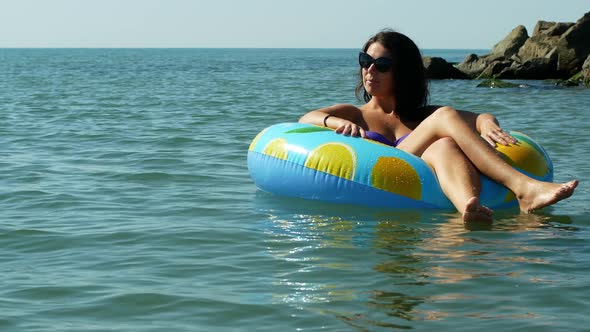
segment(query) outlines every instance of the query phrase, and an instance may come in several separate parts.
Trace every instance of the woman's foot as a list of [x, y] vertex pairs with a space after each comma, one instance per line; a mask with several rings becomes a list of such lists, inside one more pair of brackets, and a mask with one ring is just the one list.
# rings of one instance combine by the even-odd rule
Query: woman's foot
[[565, 183], [537, 182], [529, 187], [525, 194], [519, 197], [519, 204], [521, 212], [529, 213], [533, 211], [556, 203], [561, 200], [568, 198], [572, 195], [579, 182], [578, 180], [572, 180], [572, 181]]
[[473, 197], [469, 199], [463, 212], [463, 220], [465, 223], [472, 222], [487, 222], [491, 223], [493, 220], [492, 215], [493, 217], [493, 211], [487, 207], [482, 205], [477, 197]]

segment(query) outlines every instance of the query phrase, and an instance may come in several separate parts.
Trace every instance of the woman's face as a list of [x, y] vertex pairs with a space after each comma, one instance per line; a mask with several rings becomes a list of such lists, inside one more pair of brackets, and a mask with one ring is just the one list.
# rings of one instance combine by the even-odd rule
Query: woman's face
[[[374, 63], [367, 68], [362, 68], [362, 77], [365, 90], [372, 96], [383, 97], [392, 96], [393, 90], [393, 77], [391, 69], [385, 72], [378, 71]], [[391, 54], [382, 44], [375, 42], [369, 46], [366, 52], [369, 55], [374, 59], [385, 57], [386, 58], [391, 58]]]

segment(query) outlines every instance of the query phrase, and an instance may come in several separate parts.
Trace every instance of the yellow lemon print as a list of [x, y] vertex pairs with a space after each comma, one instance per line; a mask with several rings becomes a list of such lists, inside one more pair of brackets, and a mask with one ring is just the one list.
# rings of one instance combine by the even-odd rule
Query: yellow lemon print
[[523, 140], [519, 140], [519, 142], [515, 144], [511, 144], [510, 146], [506, 146], [499, 144], [496, 148], [501, 154], [505, 161], [512, 166], [523, 170], [533, 175], [541, 177], [547, 174], [549, 170], [547, 163], [543, 154], [538, 151], [534, 146]]
[[417, 200], [421, 200], [421, 194], [422, 188], [419, 176], [416, 170], [408, 163], [401, 159], [393, 157], [379, 157], [372, 170], [371, 175], [371, 182], [373, 187], [407, 197]]
[[256, 136], [251, 143], [249, 147], [249, 151], [253, 151], [258, 141], [262, 135], [266, 132], [268, 128], [267, 128], [263, 130], [258, 134]]
[[269, 142], [265, 147], [263, 151], [263, 154], [271, 156], [279, 159], [286, 160], [288, 156], [288, 153], [286, 145], [287, 145], [287, 141], [285, 139], [281, 138], [277, 138]]
[[306, 160], [305, 167], [306, 167], [320, 171], [346, 179], [351, 180], [354, 178], [357, 160], [356, 154], [350, 146], [340, 143], [327, 143], [320, 146], [311, 151]]

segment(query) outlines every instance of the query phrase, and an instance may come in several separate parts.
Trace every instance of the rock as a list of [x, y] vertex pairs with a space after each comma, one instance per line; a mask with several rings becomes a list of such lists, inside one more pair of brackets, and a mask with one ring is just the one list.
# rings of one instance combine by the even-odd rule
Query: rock
[[[491, 77], [506, 79], [552, 79], [567, 80], [585, 68], [583, 81], [590, 85], [590, 64], [588, 58], [590, 54], [590, 11], [574, 23], [538, 21], [530, 38], [527, 34], [526, 29], [522, 26], [518, 26], [509, 33], [504, 39], [494, 46], [490, 54], [480, 56], [473, 54], [468, 55], [456, 68], [469, 77], [481, 79]], [[435, 73], [433, 64], [432, 74], [434, 78], [450, 78], [451, 73], [446, 71], [443, 66]]]
[[518, 52], [518, 59], [522, 62], [536, 58], [556, 56], [557, 45], [562, 35], [575, 24], [573, 23], [558, 23], [554, 22], [538, 21], [533, 31], [533, 35], [524, 43]]
[[562, 86], [579, 86], [581, 82], [582, 84], [583, 82], [583, 72], [581, 71], [579, 72], [568, 79], [566, 79], [554, 80], [555, 84], [555, 85]]
[[483, 58], [475, 54], [470, 54], [459, 64], [455, 67], [462, 72], [470, 77], [474, 78], [479, 76], [488, 65], [488, 62]]
[[480, 79], [493, 78], [497, 75], [501, 73], [505, 68], [509, 67], [514, 63], [511, 61], [495, 61], [491, 63], [490, 63], [477, 78]]
[[570, 23], [560, 23], [539, 21], [534, 30], [533, 36], [529, 38], [519, 50], [518, 55], [522, 63], [537, 58], [548, 58], [557, 60], [556, 67], [557, 75], [561, 78], [566, 78], [580, 71], [582, 66], [583, 62], [590, 53], [590, 20], [590, 12], [587, 13], [574, 24]]
[[510, 66], [511, 62], [510, 58], [518, 54], [520, 48], [529, 37], [526, 28], [520, 25], [515, 28], [501, 41], [494, 46], [490, 54], [480, 56], [473, 54], [469, 54], [456, 68], [467, 75], [472, 78], [489, 78], [498, 73], [504, 68]]
[[582, 79], [584, 84], [588, 86], [590, 86], [590, 55], [589, 55], [583, 64], [582, 69]]
[[555, 52], [559, 40], [559, 36], [549, 36], [542, 34], [533, 36], [528, 39], [519, 50], [517, 54], [519, 60], [522, 62], [537, 58], [543, 58], [547, 56], [552, 52]]
[[526, 41], [529, 37], [526, 28], [522, 25], [520, 25], [515, 28], [501, 41], [492, 48], [491, 54], [497, 55], [509, 58], [513, 55], [517, 54], [521, 46], [523, 46]]
[[532, 36], [537, 36], [541, 34], [549, 36], [560, 36], [570, 28], [574, 23], [551, 22], [543, 21], [538, 21], [533, 31]]
[[579, 86], [580, 84], [578, 80], [574, 77], [573, 78], [565, 80], [551, 80], [549, 81], [553, 81], [556, 86], [569, 87]]
[[481, 57], [475, 54], [469, 54], [461, 63], [456, 66], [456, 68], [468, 76], [472, 78], [476, 78], [481, 76], [482, 72], [495, 61], [502, 61], [507, 60], [502, 56], [490, 54], [482, 56]]
[[426, 71], [428, 78], [433, 79], [469, 79], [470, 77], [465, 74], [446, 61], [445, 59], [438, 57], [430, 57], [426, 56], [428, 57], [423, 57], [423, 61]]
[[494, 76], [499, 79], [529, 79], [533, 80], [553, 78], [560, 78], [557, 69], [557, 64], [556, 59], [544, 58], [533, 58], [535, 59], [528, 60], [521, 64], [515, 62], [509, 67], [504, 68], [498, 75]]
[[555, 79], [547, 80], [557, 86], [568, 87], [579, 86], [582, 82], [583, 84], [583, 74], [581, 70], [580, 72], [574, 75], [568, 79]]
[[571, 76], [581, 70], [584, 62], [590, 54], [590, 12], [588, 12], [564, 33], [560, 38], [557, 46], [558, 60], [558, 69], [559, 71]]

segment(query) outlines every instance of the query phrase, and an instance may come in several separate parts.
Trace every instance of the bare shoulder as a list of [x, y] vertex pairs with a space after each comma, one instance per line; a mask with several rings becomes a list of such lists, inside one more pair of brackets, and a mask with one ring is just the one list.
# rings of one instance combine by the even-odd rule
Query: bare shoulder
[[326, 108], [327, 111], [342, 112], [361, 112], [361, 111], [357, 106], [350, 104], [336, 104]]
[[353, 121], [362, 117], [362, 112], [360, 108], [351, 104], [336, 104], [331, 106], [327, 107], [322, 110], [326, 113]]

